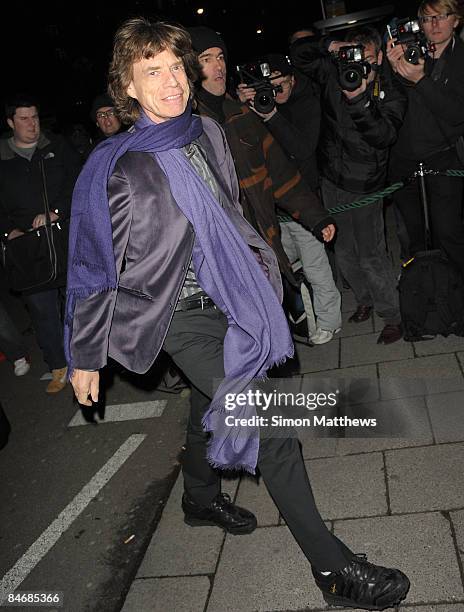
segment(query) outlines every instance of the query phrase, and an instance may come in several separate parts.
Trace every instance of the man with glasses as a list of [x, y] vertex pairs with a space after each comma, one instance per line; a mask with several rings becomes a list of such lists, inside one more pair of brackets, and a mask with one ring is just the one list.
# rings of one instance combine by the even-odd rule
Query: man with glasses
[[115, 134], [119, 133], [122, 129], [122, 124], [116, 113], [114, 106], [114, 102], [108, 94], [100, 94], [93, 100], [91, 111], [91, 119], [97, 126], [99, 130], [99, 134], [96, 140], [95, 144], [97, 144], [103, 140]]
[[[416, 170], [419, 162], [424, 162], [427, 168], [441, 171], [463, 167], [455, 146], [464, 132], [464, 43], [455, 35], [456, 29], [462, 20], [457, 0], [427, 0], [420, 4], [418, 13], [423, 31], [430, 45], [427, 57], [419, 59], [419, 64], [408, 63], [404, 56], [404, 48], [393, 41], [388, 42], [388, 58], [408, 97], [408, 111], [391, 155], [390, 174], [392, 182], [407, 176]], [[461, 216], [462, 206], [463, 184], [461, 179], [442, 176], [431, 176], [426, 178], [434, 248], [442, 248], [464, 273], [464, 229]], [[394, 199], [404, 219], [410, 242], [410, 256], [425, 248], [423, 216], [417, 184], [414, 182], [395, 194]]]

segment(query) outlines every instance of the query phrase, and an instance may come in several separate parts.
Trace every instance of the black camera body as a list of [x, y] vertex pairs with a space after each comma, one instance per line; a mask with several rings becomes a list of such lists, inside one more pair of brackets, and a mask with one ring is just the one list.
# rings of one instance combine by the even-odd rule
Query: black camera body
[[339, 82], [342, 89], [348, 91], [353, 91], [357, 89], [361, 86], [363, 79], [367, 78], [372, 69], [370, 63], [365, 60], [363, 45], [348, 45], [339, 48], [336, 58], [338, 66]]
[[253, 101], [253, 105], [257, 112], [265, 114], [270, 113], [275, 107], [275, 93], [282, 92], [282, 87], [273, 85], [270, 79], [271, 71], [269, 64], [263, 60], [242, 65], [237, 66], [237, 72], [242, 82], [254, 89], [256, 93]]
[[389, 29], [391, 37], [396, 39], [396, 44], [401, 44], [405, 49], [404, 56], [407, 61], [412, 64], [417, 65], [420, 58], [424, 58], [430, 50], [430, 46], [421, 28], [418, 20], [406, 18], [397, 21], [395, 26]]

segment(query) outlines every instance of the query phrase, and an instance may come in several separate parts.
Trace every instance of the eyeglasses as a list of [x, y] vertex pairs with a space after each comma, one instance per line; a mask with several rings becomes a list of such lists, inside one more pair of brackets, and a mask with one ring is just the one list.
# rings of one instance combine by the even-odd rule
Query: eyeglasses
[[420, 17], [419, 20], [420, 20], [422, 24], [427, 24], [432, 23], [435, 21], [445, 21], [450, 16], [454, 14], [452, 13], [445, 13], [447, 14], [431, 15], [433, 16], [425, 15]]
[[96, 117], [97, 119], [110, 118], [115, 116], [116, 114], [114, 110], [109, 110], [107, 111], [101, 111], [96, 113]]

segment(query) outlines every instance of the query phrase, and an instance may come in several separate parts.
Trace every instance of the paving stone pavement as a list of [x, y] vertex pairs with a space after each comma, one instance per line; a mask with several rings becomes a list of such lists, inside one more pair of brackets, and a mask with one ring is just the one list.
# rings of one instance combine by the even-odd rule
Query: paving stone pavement
[[[300, 428], [302, 449], [320, 511], [330, 528], [356, 552], [366, 552], [373, 561], [402, 568], [411, 578], [411, 590], [400, 610], [415, 612], [464, 612], [464, 339], [453, 337], [412, 344], [401, 341], [388, 347], [377, 345], [376, 338], [382, 322], [376, 317], [359, 327], [346, 321], [356, 305], [349, 291], [343, 293], [344, 331], [328, 345], [315, 347], [297, 345], [303, 382], [320, 378], [353, 381], [369, 381], [368, 390], [362, 401], [390, 426], [391, 435], [378, 436], [380, 429], [353, 434], [345, 427], [341, 437], [325, 428]], [[328, 610], [312, 579], [309, 565], [278, 513], [263, 483], [248, 477], [227, 482], [225, 487], [238, 503], [254, 511], [258, 519], [258, 528], [248, 536], [230, 536], [213, 527], [192, 529], [184, 525], [180, 508], [182, 481], [179, 477], [124, 605], [123, 612], [165, 611], [170, 612], [278, 612], [301, 611], [320, 612]]]

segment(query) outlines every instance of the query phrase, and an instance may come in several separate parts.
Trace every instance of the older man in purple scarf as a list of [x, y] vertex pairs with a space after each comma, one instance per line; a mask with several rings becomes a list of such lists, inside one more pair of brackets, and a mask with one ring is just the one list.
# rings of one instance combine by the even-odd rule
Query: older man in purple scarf
[[216, 525], [233, 534], [251, 533], [257, 525], [254, 514], [237, 506], [221, 491], [218, 469], [243, 469], [254, 473], [257, 466], [282, 515], [312, 566], [314, 576], [327, 601], [375, 609], [403, 598], [409, 582], [401, 572], [373, 565], [351, 551], [328, 531], [316, 508], [297, 438], [272, 436], [251, 423], [256, 415], [253, 402], [243, 402], [234, 411], [237, 423], [249, 426], [229, 426], [225, 400], [232, 394], [249, 391], [268, 369], [293, 354], [293, 346], [281, 305], [282, 289], [275, 255], [240, 214], [237, 179], [222, 129], [212, 120], [192, 116], [189, 101], [196, 60], [187, 31], [176, 26], [132, 18], [117, 31], [109, 78], [110, 92], [122, 121], [135, 124], [129, 132], [106, 139], [91, 155], [76, 184], [71, 218], [65, 334], [68, 365], [77, 400], [84, 406], [98, 400], [99, 372], [109, 355], [134, 372], [147, 372], [163, 347], [192, 383], [191, 409], [183, 465], [185, 488], [182, 504], [187, 525]]

